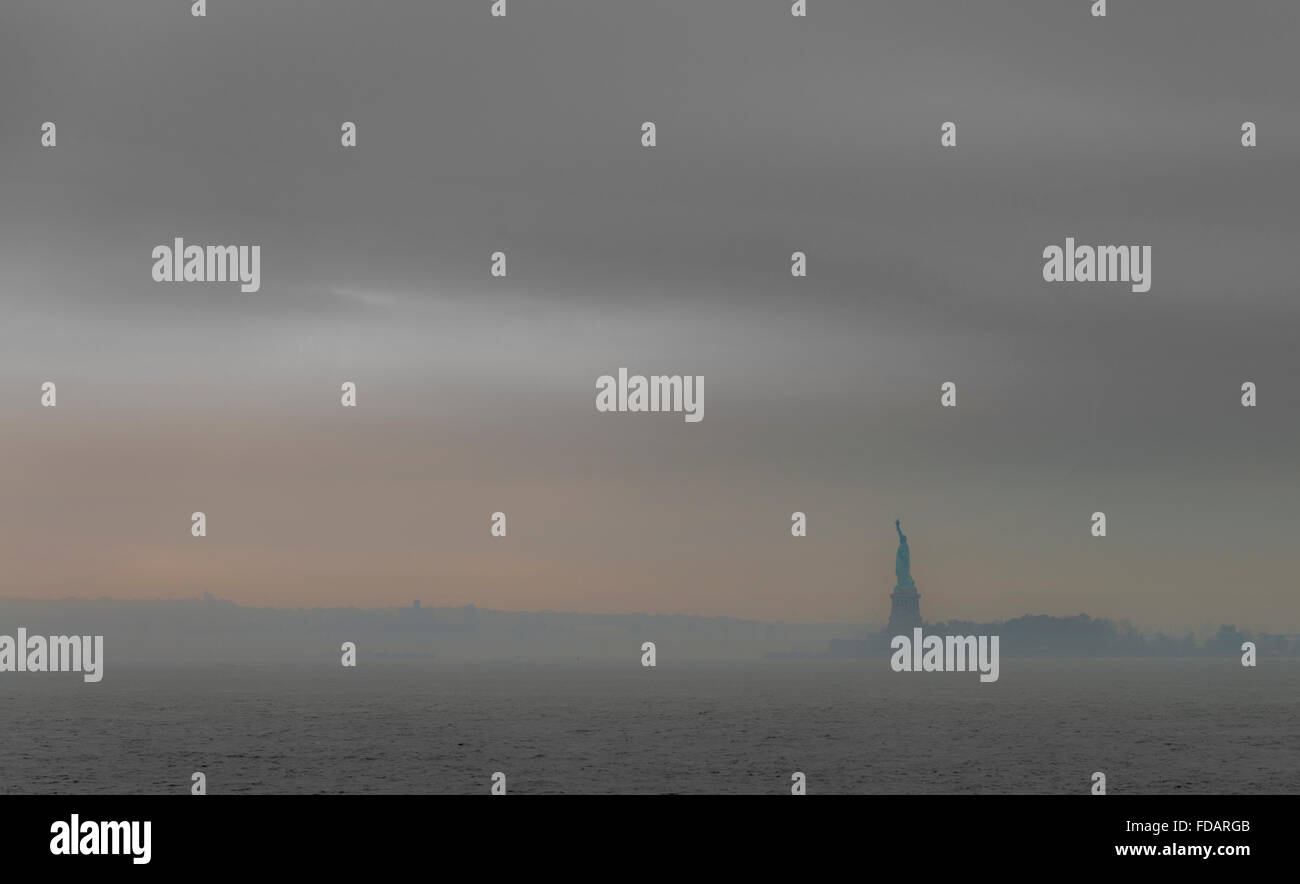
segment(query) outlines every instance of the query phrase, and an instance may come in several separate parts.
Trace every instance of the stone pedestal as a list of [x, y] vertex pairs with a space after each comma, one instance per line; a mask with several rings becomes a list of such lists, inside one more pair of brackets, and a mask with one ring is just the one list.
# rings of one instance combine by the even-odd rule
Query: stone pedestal
[[922, 625], [919, 604], [920, 595], [914, 583], [903, 585], [896, 585], [890, 596], [891, 600], [891, 613], [887, 629], [890, 636], [902, 634], [910, 635], [913, 629]]

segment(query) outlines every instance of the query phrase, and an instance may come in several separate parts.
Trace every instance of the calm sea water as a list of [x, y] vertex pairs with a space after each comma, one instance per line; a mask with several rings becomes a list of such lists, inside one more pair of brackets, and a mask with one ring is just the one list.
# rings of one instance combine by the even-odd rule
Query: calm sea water
[[559, 665], [366, 662], [353, 671], [334, 665], [228, 665], [182, 668], [118, 665], [94, 686], [71, 674], [0, 674], [0, 791], [7, 793], [188, 793], [192, 771], [207, 773], [209, 793], [487, 793], [493, 771], [506, 772], [510, 793], [789, 793], [791, 771], [804, 771], [810, 793], [1088, 793], [1092, 771], [1106, 772], [1109, 793], [1300, 793], [1300, 661], [1267, 659], [1248, 671], [1234, 660], [1003, 660], [1000, 682], [981, 685], [973, 673], [890, 673], [885, 660], [785, 661], [654, 669], [596, 661]]

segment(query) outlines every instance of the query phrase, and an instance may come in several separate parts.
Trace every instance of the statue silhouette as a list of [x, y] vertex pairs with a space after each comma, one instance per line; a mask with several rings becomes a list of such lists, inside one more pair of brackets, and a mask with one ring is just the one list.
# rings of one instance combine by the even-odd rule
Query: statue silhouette
[[899, 536], [900, 542], [896, 557], [896, 563], [895, 567], [898, 586], [907, 586], [914, 583], [910, 573], [910, 551], [906, 535], [901, 532], [901, 520], [896, 519], [896, 529]]

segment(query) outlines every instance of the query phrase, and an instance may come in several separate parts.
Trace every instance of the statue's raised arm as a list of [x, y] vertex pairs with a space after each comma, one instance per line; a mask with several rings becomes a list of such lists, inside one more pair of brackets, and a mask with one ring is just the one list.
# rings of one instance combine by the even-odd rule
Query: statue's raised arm
[[904, 541], [905, 537], [901, 531], [901, 521], [897, 518], [895, 522], [896, 526], [896, 529], [899, 535], [900, 541]]

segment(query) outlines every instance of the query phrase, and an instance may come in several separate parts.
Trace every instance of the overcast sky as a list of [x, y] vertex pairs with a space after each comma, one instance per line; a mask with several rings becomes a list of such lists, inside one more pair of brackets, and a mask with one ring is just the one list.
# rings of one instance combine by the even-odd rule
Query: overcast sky
[[[1105, 20], [1090, 17], [1090, 2], [810, 1], [808, 19], [792, 19], [788, 2], [514, 1], [498, 21], [485, 0], [369, 3], [211, 0], [201, 20], [181, 0], [6, 0], [0, 8], [0, 595], [166, 597], [212, 593], [252, 605], [441, 604], [861, 622], [887, 618], [900, 517], [927, 620], [1086, 613], [1176, 630], [1220, 623], [1300, 632], [1296, 253], [1300, 7], [1291, 2], [1113, 2]], [[1043, 248], [1071, 236], [1082, 243], [1151, 245], [1152, 289], [1042, 282]], [[623, 366], [640, 373], [704, 375], [704, 419], [595, 411], [596, 379]], [[178, 237], [195, 244], [261, 245], [262, 287], [153, 283], [151, 250]], [[489, 255], [507, 252], [509, 278], [490, 277]], [[790, 277], [793, 250], [808, 253], [809, 278]], [[808, 513], [808, 538], [789, 536], [793, 510]], [[342, 381], [358, 383], [359, 407], [340, 407]], [[58, 383], [58, 407], [40, 407], [40, 383]], [[342, 121], [358, 123], [358, 147], [339, 146]], [[1258, 124], [1258, 148], [1240, 147], [1242, 121]], [[941, 382], [957, 383], [958, 407], [940, 408]], [[489, 515], [506, 512], [508, 537], [489, 537]], [[940, 124], [957, 122], [957, 148], [940, 147]], [[1242, 382], [1258, 384], [1259, 406], [1240, 407]], [[658, 147], [639, 146], [644, 120], [658, 124]], [[208, 514], [208, 537], [189, 536], [194, 510]], [[1092, 512], [1108, 514], [1108, 537], [1090, 536]], [[56, 148], [39, 145], [45, 120], [58, 124]]]

